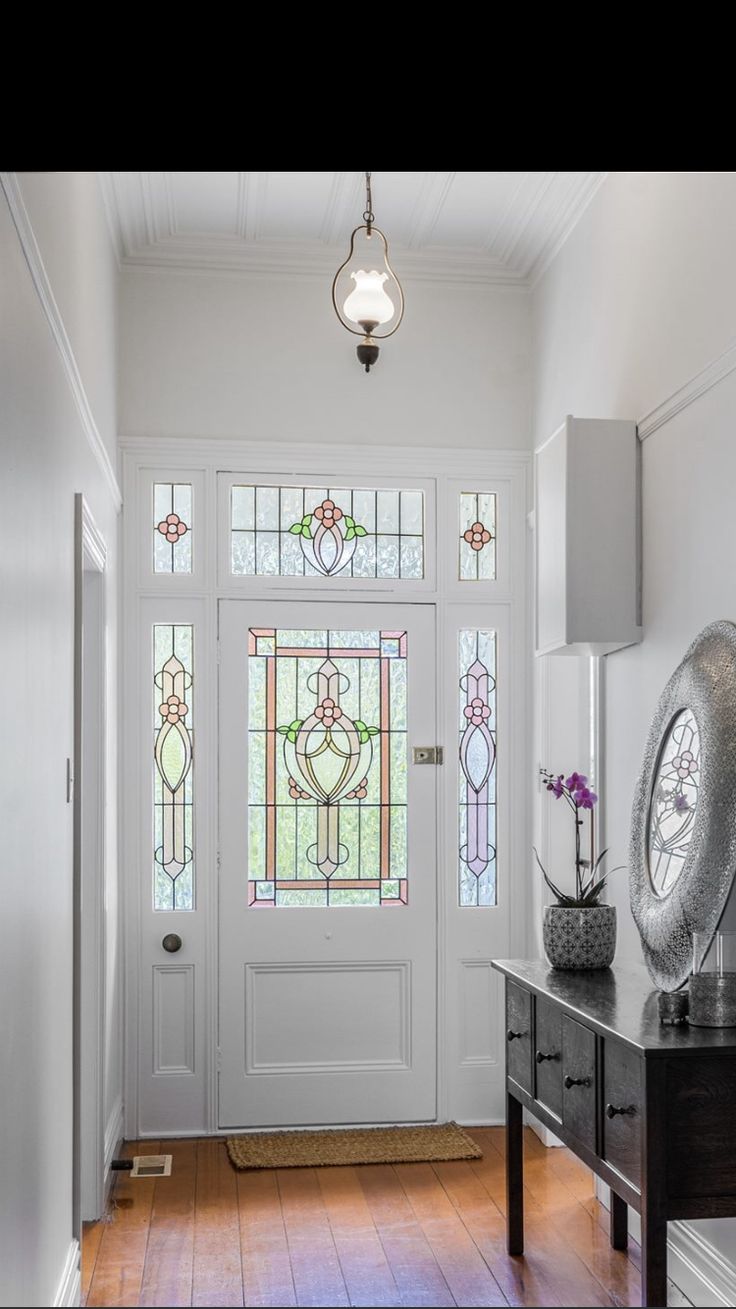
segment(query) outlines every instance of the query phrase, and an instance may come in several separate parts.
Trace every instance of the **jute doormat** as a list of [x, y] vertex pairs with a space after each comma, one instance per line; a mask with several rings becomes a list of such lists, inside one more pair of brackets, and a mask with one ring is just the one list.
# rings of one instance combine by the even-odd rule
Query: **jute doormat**
[[259, 1169], [414, 1162], [427, 1162], [482, 1158], [482, 1151], [466, 1132], [454, 1122], [427, 1126], [270, 1132], [228, 1137], [227, 1146], [231, 1162], [238, 1169]]

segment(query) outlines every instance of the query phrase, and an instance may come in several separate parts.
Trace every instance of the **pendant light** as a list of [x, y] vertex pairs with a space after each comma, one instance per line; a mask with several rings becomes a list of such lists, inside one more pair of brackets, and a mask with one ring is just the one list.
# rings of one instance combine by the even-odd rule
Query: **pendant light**
[[[366, 172], [366, 206], [363, 216], [363, 223], [352, 232], [348, 256], [337, 272], [332, 284], [332, 301], [337, 316], [345, 329], [363, 338], [357, 348], [358, 359], [368, 373], [378, 359], [379, 349], [377, 342], [394, 334], [403, 319], [404, 301], [402, 288], [389, 262], [387, 241], [383, 232], [375, 226], [372, 208], [371, 173]], [[377, 333], [376, 328], [393, 323], [387, 331]], [[371, 266], [380, 261], [381, 268]], [[363, 261], [366, 267], [357, 267]]]

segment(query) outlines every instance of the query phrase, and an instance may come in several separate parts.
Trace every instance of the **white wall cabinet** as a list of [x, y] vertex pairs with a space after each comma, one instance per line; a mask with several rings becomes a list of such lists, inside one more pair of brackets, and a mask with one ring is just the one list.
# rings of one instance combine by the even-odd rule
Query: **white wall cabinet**
[[535, 452], [535, 535], [536, 539], [535, 636], [536, 654], [607, 654], [641, 640], [638, 468], [639, 464], [636, 424], [631, 421], [567, 417], [563, 425]]

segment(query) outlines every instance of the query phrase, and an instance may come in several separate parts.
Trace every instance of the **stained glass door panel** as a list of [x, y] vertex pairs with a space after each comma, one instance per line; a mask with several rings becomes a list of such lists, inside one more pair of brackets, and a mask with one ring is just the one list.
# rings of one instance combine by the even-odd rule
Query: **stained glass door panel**
[[420, 1120], [435, 1117], [436, 768], [409, 764], [411, 743], [435, 740], [434, 611], [431, 606], [222, 601], [220, 625], [221, 1071], [220, 1126]]
[[408, 895], [406, 824], [407, 792], [407, 633], [402, 630], [271, 629], [251, 628], [248, 634], [249, 676], [248, 737], [249, 767], [249, 903], [259, 907], [404, 906]]

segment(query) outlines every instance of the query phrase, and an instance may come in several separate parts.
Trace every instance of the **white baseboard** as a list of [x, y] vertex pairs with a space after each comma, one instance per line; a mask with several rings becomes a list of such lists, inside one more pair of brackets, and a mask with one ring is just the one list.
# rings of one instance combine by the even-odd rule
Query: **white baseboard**
[[111, 1170], [112, 1160], [116, 1157], [119, 1145], [124, 1135], [124, 1120], [122, 1099], [118, 1098], [109, 1117], [105, 1130], [104, 1145], [104, 1197], [106, 1202], [112, 1179]]
[[[678, 1288], [693, 1304], [704, 1309], [736, 1306], [736, 1266], [686, 1222], [676, 1221], [668, 1223], [668, 1275]], [[635, 1240], [640, 1241], [641, 1233], [640, 1216], [629, 1207], [629, 1232]], [[606, 1208], [610, 1208], [609, 1187], [596, 1179], [596, 1196]]]
[[561, 1147], [565, 1144], [536, 1118], [528, 1110], [524, 1109], [523, 1114], [524, 1123], [531, 1128], [545, 1147]]
[[80, 1250], [79, 1242], [75, 1239], [70, 1244], [67, 1254], [64, 1267], [53, 1302], [54, 1309], [57, 1307], [76, 1306], [80, 1305], [81, 1291]]

